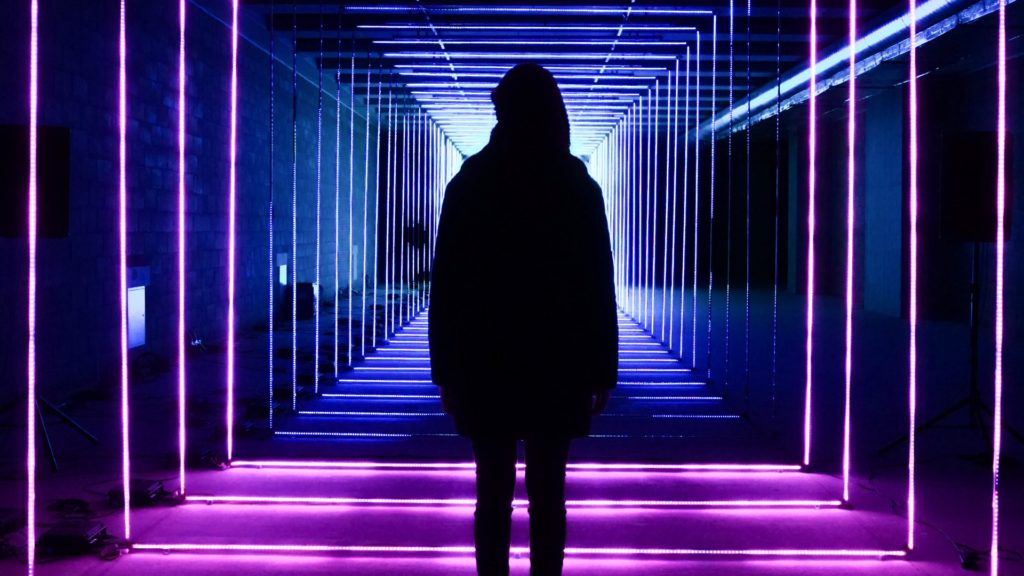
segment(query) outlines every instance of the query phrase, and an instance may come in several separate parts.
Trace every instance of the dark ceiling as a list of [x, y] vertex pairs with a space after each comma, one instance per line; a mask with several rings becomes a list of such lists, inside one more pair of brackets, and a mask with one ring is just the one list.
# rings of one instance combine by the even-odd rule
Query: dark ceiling
[[[665, 87], [672, 83], [677, 59], [680, 67], [680, 91], [685, 85], [686, 60], [689, 49], [691, 89], [695, 91], [698, 80], [702, 85], [698, 109], [696, 91], [689, 109], [703, 118], [728, 106], [732, 81], [732, 102], [742, 99], [749, 90], [772, 84], [779, 74], [807, 62], [809, 47], [809, 3], [784, 0], [762, 3], [714, 1], [689, 5], [665, 1], [548, 2], [531, 4], [430, 2], [306, 2], [243, 0], [247, 9], [258, 13], [290, 47], [293, 33], [298, 50], [311, 56], [327, 70], [349, 73], [353, 54], [357, 62], [357, 95], [366, 91], [366, 70], [371, 69], [371, 89], [381, 82], [385, 94], [390, 89], [414, 97], [404, 102], [426, 109], [456, 140], [459, 132], [439, 111], [444, 106], [464, 124], [475, 114], [484, 126], [490, 113], [486, 95], [504, 71], [519, 61], [532, 60], [548, 66], [559, 77], [579, 142], [576, 150], [584, 152], [633, 105], [646, 106], [649, 90], [653, 99], [656, 85], [660, 113], [654, 116], [668, 122], [665, 106], [672, 99]], [[845, 42], [848, 31], [848, 3], [823, 0], [818, 5], [818, 47]], [[889, 0], [858, 0], [858, 24], [863, 26], [898, 13], [904, 7]]]

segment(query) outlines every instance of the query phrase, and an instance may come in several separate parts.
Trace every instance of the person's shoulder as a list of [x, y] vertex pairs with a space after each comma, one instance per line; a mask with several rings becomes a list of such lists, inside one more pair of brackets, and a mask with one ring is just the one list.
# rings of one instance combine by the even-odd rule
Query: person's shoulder
[[580, 189], [589, 197], [596, 197], [600, 199], [602, 195], [600, 185], [593, 179], [585, 162], [576, 156], [569, 155], [566, 162], [569, 172]]

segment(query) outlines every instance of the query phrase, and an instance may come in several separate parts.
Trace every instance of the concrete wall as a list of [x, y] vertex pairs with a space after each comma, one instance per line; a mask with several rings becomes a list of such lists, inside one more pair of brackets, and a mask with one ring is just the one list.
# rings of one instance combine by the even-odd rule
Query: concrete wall
[[[39, 240], [39, 376], [42, 392], [57, 397], [72, 389], [116, 385], [118, 354], [118, 143], [117, 139], [118, 3], [41, 2], [39, 123], [71, 128], [70, 232], [67, 238]], [[175, 349], [177, 306], [177, 207], [178, 35], [176, 2], [135, 2], [128, 5], [128, 251], [131, 262], [148, 267], [146, 346], [140, 350], [169, 358]], [[188, 4], [187, 71], [187, 328], [208, 343], [223, 340], [226, 331], [230, 90], [230, 16], [226, 5], [197, 1]], [[263, 21], [243, 9], [239, 47], [237, 226], [237, 325], [244, 328], [267, 321], [269, 167], [274, 164], [275, 252], [290, 252], [292, 209], [292, 115], [291, 54], [287, 37], [277, 40], [274, 156], [269, 153], [270, 60], [266, 50], [270, 39]], [[297, 169], [298, 281], [312, 282], [314, 269], [317, 108], [316, 70], [311, 59], [300, 58], [298, 86]], [[0, 313], [0, 398], [15, 398], [24, 388], [26, 273], [27, 244], [24, 239], [0, 239], [0, 299], [6, 303]], [[0, 123], [27, 125], [28, 23], [27, 3], [15, 3], [0, 22], [0, 60], [17, 64], [0, 69]], [[335, 109], [333, 73], [324, 76], [322, 189], [324, 292], [333, 293], [333, 246]], [[357, 212], [361, 216], [364, 102], [356, 98]], [[342, 87], [342, 158], [348, 155], [348, 85]], [[342, 228], [347, 227], [347, 172], [341, 180]], [[347, 261], [347, 244], [342, 244], [341, 261]]]

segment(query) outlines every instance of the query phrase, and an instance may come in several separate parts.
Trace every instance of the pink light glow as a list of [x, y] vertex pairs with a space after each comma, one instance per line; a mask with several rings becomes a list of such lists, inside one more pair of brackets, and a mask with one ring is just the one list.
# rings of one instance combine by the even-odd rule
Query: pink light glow
[[916, 379], [917, 357], [917, 245], [918, 178], [917, 107], [916, 0], [909, 1], [909, 147], [909, 211], [910, 227], [909, 320], [909, 440], [908, 467], [907, 522], [907, 550], [913, 550], [915, 537], [916, 498], [915, 489], [916, 443]]
[[[224, 496], [188, 496], [185, 501], [203, 503], [270, 504], [320, 505], [411, 506], [431, 506], [464, 507], [475, 506], [476, 498], [366, 498], [344, 497], [299, 497], [234, 495]], [[566, 505], [571, 508], [601, 509], [606, 508], [652, 508], [833, 508], [841, 506], [842, 502], [838, 500], [787, 500], [783, 499], [765, 500], [633, 500], [588, 499], [575, 500], [566, 500]], [[529, 500], [515, 499], [511, 505], [525, 509], [529, 504]]]
[[1002, 402], [1003, 384], [1002, 365], [1004, 329], [1004, 272], [1005, 244], [1006, 138], [1006, 0], [999, 0], [999, 19], [997, 57], [997, 186], [996, 194], [997, 210], [996, 251], [995, 322], [995, 336], [993, 430], [992, 527], [991, 531], [990, 572], [991, 576], [998, 576], [999, 568], [999, 509], [1000, 461], [1002, 438]]
[[[854, 274], [854, 238], [855, 132], [855, 107], [856, 51], [850, 49], [848, 84], [849, 82], [847, 137], [848, 150], [847, 163], [847, 209], [846, 284], [845, 351], [845, 363], [844, 367], [845, 385], [842, 462], [843, 500], [849, 502], [850, 460], [851, 407], [852, 363], [852, 338]], [[850, 0], [849, 17], [849, 46], [856, 46], [856, 24], [857, 4], [856, 0]]]
[[119, 16], [119, 189], [119, 253], [120, 275], [119, 279], [120, 307], [121, 397], [120, 401], [122, 445], [122, 469], [125, 540], [130, 540], [130, 500], [129, 403], [127, 309], [127, 184], [126, 180], [127, 160], [126, 133], [127, 129], [126, 36], [125, 0], [121, 0]]
[[[566, 547], [565, 555], [578, 556], [745, 556], [791, 557], [876, 558], [906, 557], [905, 550], [860, 549], [701, 549], [675, 548], [596, 548]], [[475, 546], [366, 546], [222, 544], [165, 543], [161, 544], [135, 544], [132, 549], [139, 550], [202, 552], [234, 551], [243, 552], [307, 552], [408, 554], [427, 553], [470, 555], [475, 553]], [[529, 549], [524, 547], [511, 547], [510, 552], [517, 555], [529, 555]]]
[[815, 222], [815, 171], [816, 149], [816, 75], [817, 57], [816, 53], [817, 33], [817, 0], [810, 0], [810, 71], [809, 90], [808, 169], [807, 268], [806, 345], [805, 388], [805, 399], [803, 432], [804, 438], [803, 463], [806, 467], [810, 462], [811, 439], [812, 362], [813, 356], [813, 315], [814, 293], [814, 244]]
[[36, 337], [37, 247], [37, 215], [38, 193], [37, 183], [38, 121], [38, 0], [32, 0], [30, 10], [29, 133], [28, 217], [28, 262], [27, 353], [27, 395], [26, 409], [27, 435], [26, 458], [27, 487], [26, 498], [27, 520], [27, 574], [32, 576], [35, 568], [36, 542], [36, 412]]
[[179, 0], [179, 80], [178, 101], [179, 107], [178, 130], [178, 345], [178, 431], [179, 457], [179, 494], [185, 494], [186, 433], [185, 426], [186, 358], [185, 305], [185, 222], [186, 200], [185, 177], [185, 112], [186, 108], [185, 87], [186, 80], [185, 51], [186, 0]]
[[232, 0], [232, 26], [231, 30], [232, 46], [231, 98], [230, 107], [229, 178], [229, 233], [228, 256], [228, 297], [227, 340], [226, 423], [227, 427], [226, 456], [229, 462], [233, 456], [234, 386], [235, 298], [236, 206], [237, 114], [237, 92], [238, 30], [238, 0]]
[[[475, 470], [475, 464], [471, 462], [421, 462], [325, 461], [275, 460], [238, 460], [231, 463], [232, 468], [269, 468], [314, 469], [371, 470]], [[779, 464], [701, 463], [685, 464], [604, 463], [568, 463], [567, 468], [572, 471], [622, 471], [645, 472], [793, 472], [802, 470], [799, 465]], [[525, 470], [525, 464], [519, 463], [517, 469]]]

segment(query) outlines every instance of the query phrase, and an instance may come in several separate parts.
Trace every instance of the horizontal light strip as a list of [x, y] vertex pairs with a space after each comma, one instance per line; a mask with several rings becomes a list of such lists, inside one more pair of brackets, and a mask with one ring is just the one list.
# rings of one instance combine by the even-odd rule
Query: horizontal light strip
[[[186, 497], [186, 502], [252, 504], [285, 504], [417, 506], [453, 506], [460, 507], [476, 505], [476, 498], [381, 498], [250, 496], [243, 495], [227, 496], [212, 496], [193, 495]], [[839, 507], [843, 503], [838, 500], [789, 500], [777, 499], [755, 500], [650, 500], [567, 499], [566, 506], [572, 508], [617, 508], [640, 507], [691, 508], [812, 508]], [[528, 507], [530, 501], [521, 499], [514, 499], [512, 505], [521, 509]]]
[[720, 396], [663, 396], [653, 396], [634, 395], [624, 397], [629, 400], [634, 400], [643, 401], [647, 400], [670, 401], [720, 401], [724, 398]]
[[354, 438], [401, 438], [424, 437], [458, 437], [458, 434], [448, 433], [380, 433], [358, 432], [313, 431], [294, 431], [274, 430], [275, 436], [303, 437], [331, 437]]
[[688, 373], [692, 371], [692, 369], [686, 368], [632, 368], [622, 369], [620, 368], [619, 372], [634, 373], [642, 372], [655, 373]]
[[[429, 89], [431, 90], [410, 90], [412, 94], [419, 97], [441, 96], [458, 97], [469, 96], [490, 97], [491, 90], [472, 89], [460, 90]], [[563, 94], [579, 96], [587, 95], [590, 98], [597, 99], [618, 98], [631, 99], [637, 95], [629, 92], [591, 92], [580, 88], [564, 89]], [[621, 85], [615, 87], [621, 89]]]
[[692, 15], [711, 15], [714, 11], [706, 9], [650, 8], [628, 7], [630, 8], [578, 7], [508, 6], [485, 6], [435, 5], [431, 6], [375, 5], [367, 5], [345, 6], [347, 12], [406, 12], [420, 14], [424, 9], [427, 13], [440, 14], [456, 13], [477, 14], [520, 14], [577, 15], [671, 15], [675, 16]]
[[694, 415], [686, 414], [655, 414], [651, 417], [662, 419], [737, 419], [741, 419], [741, 415], [706, 415], [692, 414]]
[[[667, 67], [632, 65], [611, 65], [573, 64], [564, 63], [556, 65], [546, 66], [545, 68], [554, 73], [559, 71], [572, 72], [584, 70], [599, 72], [636, 71], [645, 72], [667, 72]], [[502, 65], [460, 64], [454, 63], [446, 64], [414, 63], [416, 64], [395, 64], [394, 69], [434, 69], [453, 70], [491, 70], [506, 72], [512, 68], [513, 64]]]
[[[233, 460], [230, 466], [241, 468], [331, 469], [348, 470], [475, 470], [475, 462], [385, 462], [363, 461], [313, 461], [291, 460]], [[761, 463], [748, 464], [738, 463], [699, 463], [677, 464], [637, 463], [567, 463], [568, 470], [587, 471], [681, 472], [797, 472], [803, 470], [799, 464], [783, 464]], [[525, 464], [517, 462], [516, 469], [525, 471]]]
[[599, 25], [583, 26], [566, 26], [560, 25], [556, 27], [532, 25], [475, 25], [471, 24], [447, 25], [399, 24], [381, 25], [374, 25], [364, 24], [356, 27], [364, 29], [395, 30], [441, 30], [464, 31], [538, 31], [543, 32], [584, 31], [591, 32], [595, 31], [620, 32], [680, 32], [697, 30], [692, 26], [603, 26]]
[[446, 416], [445, 412], [385, 412], [381, 411], [371, 412], [349, 411], [308, 410], [299, 410], [298, 414], [302, 415], [323, 416], [342, 416], [365, 417], [431, 417]]
[[526, 60], [595, 60], [599, 61], [612, 60], [673, 61], [678, 57], [674, 55], [611, 53], [607, 54], [595, 53], [558, 53], [502, 52], [495, 52], [491, 53], [483, 52], [410, 52], [384, 52], [382, 57], [396, 59], [411, 59], [415, 58], [444, 60], [453, 59], [513, 60], [517, 61]]
[[[362, 384], [366, 383], [383, 384], [432, 384], [432, 380], [426, 379], [338, 379], [338, 383], [349, 383]], [[332, 395], [326, 392], [324, 396], [329, 397]]]
[[[647, 548], [586, 548], [568, 547], [564, 550], [567, 555], [596, 556], [712, 556], [779, 557], [876, 558], [905, 557], [908, 553], [903, 550], [839, 549], [830, 550], [824, 549], [695, 549], [675, 548], [669, 549]], [[388, 546], [292, 545], [167, 543], [159, 544], [134, 543], [132, 550], [153, 550], [163, 552], [177, 551], [196, 552], [307, 552], [416, 554], [437, 553], [465, 555], [469, 556], [475, 553], [475, 546]], [[525, 547], [510, 547], [510, 554], [529, 555], [529, 549]]]
[[687, 41], [633, 40], [622, 40], [615, 37], [604, 40], [560, 40], [556, 38], [549, 40], [475, 40], [447, 39], [442, 41], [437, 39], [408, 39], [374, 40], [374, 44], [385, 45], [450, 45], [455, 46], [459, 45], [476, 46], [612, 46], [643, 46], [674, 47], [687, 46]]
[[[443, 72], [405, 71], [400, 71], [399, 75], [405, 77], [448, 78], [455, 76], [462, 78], [487, 79], [499, 80], [504, 77], [504, 74], [496, 72], [457, 72], [453, 71]], [[556, 81], [569, 80], [590, 80], [597, 81], [638, 80], [655, 80], [657, 76], [635, 75], [600, 75], [578, 74], [554, 74]]]
[[696, 381], [678, 382], [656, 382], [640, 381], [630, 382], [620, 381], [617, 386], [636, 387], [683, 387], [706, 386], [705, 382]]
[[426, 395], [404, 394], [350, 394], [336, 393], [326, 394], [321, 395], [326, 398], [368, 399], [389, 399], [412, 400], [425, 400], [440, 399], [440, 395]]

